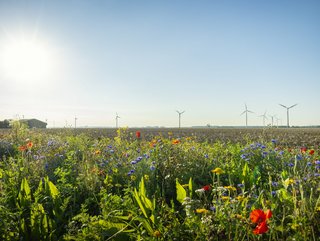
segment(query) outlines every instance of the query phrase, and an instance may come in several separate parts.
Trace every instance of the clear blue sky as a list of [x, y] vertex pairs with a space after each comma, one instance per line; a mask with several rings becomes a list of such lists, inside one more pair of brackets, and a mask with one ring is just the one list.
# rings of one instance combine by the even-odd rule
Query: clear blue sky
[[[267, 111], [267, 115], [278, 115], [279, 123], [286, 124], [286, 110], [279, 103], [289, 106], [298, 103], [290, 112], [290, 125], [320, 125], [320, 1], [302, 1], [210, 0], [193, 1], [181, 0], [153, 1], [90, 0], [48, 1], [18, 1], [0, 0], [0, 119], [18, 117], [47, 119], [49, 126], [73, 125], [75, 115], [78, 119], [77, 126], [115, 126], [115, 114], [119, 113], [119, 126], [178, 126], [178, 116], [175, 110], [186, 111], [182, 116], [182, 126], [205, 125], [245, 125], [244, 104], [256, 114], [249, 114], [249, 125], [262, 125], [262, 118], [257, 116]], [[22, 50], [16, 53], [21, 65], [16, 65], [17, 60], [11, 60], [13, 48], [10, 42], [32, 42], [36, 46], [41, 46], [42, 55], [33, 54], [37, 49], [20, 57]], [[265, 123], [271, 123], [271, 117]]]

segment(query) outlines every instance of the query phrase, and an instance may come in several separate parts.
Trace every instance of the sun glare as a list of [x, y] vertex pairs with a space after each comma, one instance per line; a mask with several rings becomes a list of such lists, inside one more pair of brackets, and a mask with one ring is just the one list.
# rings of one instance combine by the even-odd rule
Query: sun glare
[[43, 81], [45, 77], [49, 76], [51, 74], [54, 61], [53, 60], [49, 47], [42, 43], [38, 41], [15, 40], [7, 43], [3, 45], [1, 57], [3, 70], [5, 75], [11, 79], [13, 79], [16, 81], [29, 81], [27, 82], [36, 81]]

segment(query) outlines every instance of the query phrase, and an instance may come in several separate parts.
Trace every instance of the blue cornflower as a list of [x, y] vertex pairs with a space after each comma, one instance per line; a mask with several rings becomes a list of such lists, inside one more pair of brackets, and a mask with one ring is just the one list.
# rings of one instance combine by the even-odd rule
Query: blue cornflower
[[319, 173], [315, 173], [314, 175], [315, 177], [319, 177], [320, 175]]
[[241, 154], [241, 156], [240, 156], [242, 159], [246, 159], [247, 158], [246, 154]]
[[129, 171], [127, 175], [129, 176], [133, 174], [135, 171], [134, 169], [133, 169]]
[[209, 157], [208, 154], [205, 154], [204, 157], [207, 158]]
[[135, 160], [133, 161], [131, 161], [132, 166], [133, 165], [137, 163], [137, 161]]
[[47, 170], [49, 168], [49, 164], [47, 163], [45, 163], [45, 169]]
[[271, 141], [274, 145], [275, 143], [276, 145], [277, 141], [276, 139], [272, 139]]
[[135, 160], [138, 162], [139, 162], [144, 158], [140, 156]]
[[279, 155], [283, 155], [284, 153], [284, 151], [279, 151]]
[[296, 160], [300, 161], [301, 159], [302, 161], [302, 156], [298, 154], [298, 155], [295, 156]]
[[244, 186], [244, 184], [240, 183], [236, 185], [240, 188], [243, 188]]
[[320, 161], [318, 160], [316, 160], [315, 163], [316, 165], [320, 165]]
[[48, 147], [53, 145], [54, 143], [54, 141], [53, 140], [49, 140], [47, 144]]
[[288, 165], [289, 167], [293, 167], [295, 165], [293, 163], [289, 163]]
[[307, 166], [310, 166], [308, 167], [312, 166], [312, 163], [311, 162], [307, 162]]
[[156, 169], [155, 166], [150, 166], [150, 170], [153, 171]]
[[274, 196], [276, 196], [276, 191], [271, 191], [271, 195]]
[[275, 187], [278, 186], [278, 182], [274, 181], [273, 180], [271, 184], [273, 184], [271, 185]]
[[265, 157], [268, 155], [268, 152], [264, 151], [263, 153], [262, 151], [262, 156]]
[[214, 206], [210, 206], [210, 208], [209, 209], [214, 212], [216, 212], [216, 207]]

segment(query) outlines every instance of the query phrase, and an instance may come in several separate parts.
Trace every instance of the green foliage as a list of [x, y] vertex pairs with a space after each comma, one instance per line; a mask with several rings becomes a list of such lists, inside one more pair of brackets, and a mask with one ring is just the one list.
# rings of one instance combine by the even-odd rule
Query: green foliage
[[[319, 150], [316, 146], [303, 149], [294, 146], [290, 148], [264, 139], [268, 135], [267, 131], [258, 138], [260, 142], [253, 142], [248, 138], [248, 144], [225, 142], [198, 141], [195, 136], [189, 137], [156, 135], [137, 140], [134, 134], [127, 128], [118, 130], [115, 138], [98, 137], [94, 138], [88, 134], [75, 135], [72, 131], [67, 130], [58, 134], [46, 134], [26, 129], [18, 123], [14, 123], [9, 135], [4, 138], [0, 143], [12, 143], [0, 164], [0, 240], [7, 240], [316, 240], [320, 234], [320, 221]], [[273, 215], [267, 222], [269, 231], [260, 235], [253, 234], [254, 225], [250, 219], [250, 214], [253, 209], [272, 210]]]

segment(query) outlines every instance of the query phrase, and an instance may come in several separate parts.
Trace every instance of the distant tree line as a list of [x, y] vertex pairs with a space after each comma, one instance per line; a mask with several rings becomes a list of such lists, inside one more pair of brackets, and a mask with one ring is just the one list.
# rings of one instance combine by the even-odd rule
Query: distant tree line
[[0, 121], [0, 128], [10, 128], [10, 124], [9, 120], [3, 120], [5, 121]]

